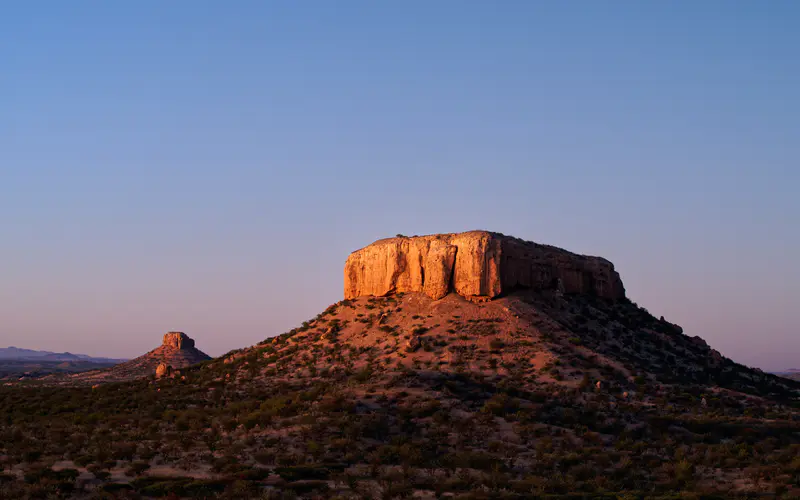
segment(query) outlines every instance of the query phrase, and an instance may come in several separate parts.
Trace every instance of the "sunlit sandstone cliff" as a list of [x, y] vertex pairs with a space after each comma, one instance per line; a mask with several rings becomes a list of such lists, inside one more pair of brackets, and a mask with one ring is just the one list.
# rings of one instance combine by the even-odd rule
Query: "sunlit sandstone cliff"
[[347, 299], [367, 295], [384, 296], [399, 292], [423, 292], [435, 300], [453, 292], [472, 300], [490, 299], [520, 288], [543, 290], [558, 289], [566, 293], [590, 294], [614, 300], [625, 298], [625, 292], [622, 282], [612, 263], [603, 258], [578, 255], [559, 248], [534, 243], [487, 231], [470, 232], [408, 237], [401, 236], [380, 240], [351, 254], [346, 261], [344, 272], [344, 294]]

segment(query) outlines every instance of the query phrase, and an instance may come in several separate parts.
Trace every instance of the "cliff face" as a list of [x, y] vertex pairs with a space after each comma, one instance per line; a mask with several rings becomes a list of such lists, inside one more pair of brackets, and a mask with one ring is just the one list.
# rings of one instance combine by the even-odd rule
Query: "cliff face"
[[615, 300], [625, 297], [623, 284], [612, 263], [602, 258], [577, 255], [559, 248], [528, 242], [500, 234], [483, 231], [383, 239], [354, 252], [348, 257], [344, 271], [344, 296], [348, 299], [366, 295], [383, 296], [399, 292], [423, 292], [434, 299], [440, 299], [451, 291], [470, 299], [489, 299], [518, 288], [539, 289], [560, 289], [567, 293], [589, 294]]
[[189, 337], [183, 332], [169, 332], [164, 335], [162, 345], [178, 350], [183, 349], [189, 349], [194, 348], [195, 344], [194, 340]]

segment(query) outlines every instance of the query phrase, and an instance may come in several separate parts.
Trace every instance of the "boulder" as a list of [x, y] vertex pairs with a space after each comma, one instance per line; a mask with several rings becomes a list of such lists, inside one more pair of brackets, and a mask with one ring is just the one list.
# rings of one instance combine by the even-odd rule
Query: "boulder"
[[156, 368], [155, 374], [156, 378], [162, 378], [168, 376], [172, 373], [172, 367], [164, 363], [160, 363]]
[[422, 345], [422, 340], [418, 336], [414, 335], [407, 340], [405, 344], [405, 348], [407, 352], [414, 352], [418, 350]]

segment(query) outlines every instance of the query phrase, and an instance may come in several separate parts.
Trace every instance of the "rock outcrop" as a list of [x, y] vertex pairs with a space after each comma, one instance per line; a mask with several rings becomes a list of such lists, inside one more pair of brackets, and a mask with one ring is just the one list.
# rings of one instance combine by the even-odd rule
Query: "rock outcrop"
[[194, 340], [189, 337], [183, 332], [169, 332], [164, 335], [162, 346], [167, 346], [177, 350], [194, 348], [195, 344]]
[[168, 332], [163, 337], [162, 344], [155, 349], [137, 358], [117, 365], [109, 369], [78, 374], [72, 377], [75, 382], [88, 381], [110, 382], [128, 380], [155, 375], [157, 379], [169, 376], [176, 370], [210, 359], [209, 356], [195, 347], [195, 341], [182, 332]]
[[472, 300], [487, 300], [517, 289], [560, 290], [565, 293], [594, 295], [616, 301], [625, 297], [624, 286], [612, 263], [603, 258], [578, 255], [559, 248], [526, 241], [496, 233], [484, 231], [409, 237], [401, 236], [380, 240], [349, 255], [344, 270], [344, 294], [346, 299], [367, 295], [384, 296], [400, 292], [423, 292], [435, 300], [453, 292]]

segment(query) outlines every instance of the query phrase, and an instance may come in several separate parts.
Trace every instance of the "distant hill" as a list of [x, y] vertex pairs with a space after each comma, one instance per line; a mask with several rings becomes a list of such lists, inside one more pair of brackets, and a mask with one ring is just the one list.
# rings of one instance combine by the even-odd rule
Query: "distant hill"
[[791, 369], [781, 372], [775, 372], [776, 375], [794, 380], [800, 381], [800, 369]]
[[75, 354], [67, 352], [60, 353], [27, 349], [12, 346], [5, 348], [0, 348], [0, 360], [7, 360], [28, 361], [33, 360], [42, 361], [65, 362], [78, 362], [78, 361], [108, 364], [117, 364], [128, 360], [125, 359], [119, 359], [100, 357], [96, 357], [80, 354]]
[[108, 368], [127, 361], [123, 359], [104, 358], [66, 352], [60, 353], [27, 349], [12, 346], [5, 348], [0, 348], [0, 379], [14, 380], [23, 379], [38, 379], [48, 375], [74, 373]]

